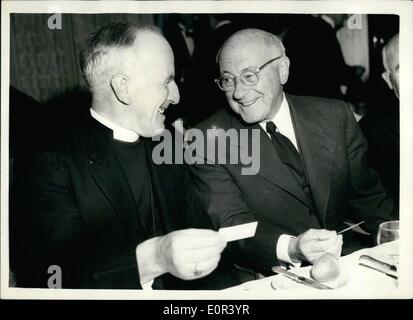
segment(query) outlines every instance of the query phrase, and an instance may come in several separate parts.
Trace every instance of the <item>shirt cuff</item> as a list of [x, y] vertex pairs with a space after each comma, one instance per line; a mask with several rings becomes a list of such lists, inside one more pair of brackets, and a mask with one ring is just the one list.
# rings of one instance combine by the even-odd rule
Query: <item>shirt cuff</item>
[[[140, 283], [143, 291], [144, 290], [153, 290], [152, 286], [154, 282], [154, 279], [147, 281], [144, 284], [141, 280]], [[139, 247], [139, 245], [138, 245], [135, 250], [136, 260], [138, 268], [139, 269], [138, 253]], [[139, 271], [138, 269], [138, 273]]]
[[154, 282], [154, 280], [151, 280], [143, 284], [142, 282], [141, 285], [141, 286], [143, 290], [153, 290], [152, 285]]
[[301, 262], [296, 263], [292, 261], [288, 253], [288, 250], [290, 239], [295, 238], [295, 237], [286, 234], [282, 234], [278, 239], [276, 247], [276, 251], [277, 259], [282, 262], [292, 265], [295, 267], [299, 267], [301, 266]]

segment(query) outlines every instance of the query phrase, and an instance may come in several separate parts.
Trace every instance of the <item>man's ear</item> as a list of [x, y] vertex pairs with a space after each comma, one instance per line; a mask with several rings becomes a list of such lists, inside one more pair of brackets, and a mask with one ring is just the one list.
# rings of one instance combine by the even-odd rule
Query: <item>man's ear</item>
[[289, 70], [290, 62], [289, 58], [285, 56], [280, 59], [279, 66], [279, 75], [281, 84], [283, 85], [287, 82], [289, 75]]
[[389, 73], [385, 71], [386, 72], [381, 73], [383, 74], [381, 75], [384, 80], [387, 84], [390, 89], [393, 90], [393, 87], [390, 79], [390, 75]]
[[110, 84], [111, 82], [111, 87], [117, 99], [122, 103], [128, 105], [131, 103], [131, 100], [128, 89], [128, 79], [126, 75], [122, 74], [117, 74], [112, 77]]

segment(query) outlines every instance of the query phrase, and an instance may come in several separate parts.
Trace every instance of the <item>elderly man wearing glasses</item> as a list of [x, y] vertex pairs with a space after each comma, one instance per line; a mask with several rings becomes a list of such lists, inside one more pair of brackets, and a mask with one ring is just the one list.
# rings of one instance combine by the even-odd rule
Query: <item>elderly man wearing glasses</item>
[[[259, 221], [255, 237], [233, 242], [229, 246], [238, 265], [259, 272], [277, 264], [298, 264], [304, 261], [311, 263], [328, 251], [338, 257], [342, 251], [346, 253], [370, 244], [370, 236], [362, 244], [352, 232], [345, 233], [344, 238], [336, 232], [345, 226], [346, 221], [365, 222], [362, 226], [369, 232], [376, 233], [380, 222], [397, 218], [394, 203], [386, 197], [377, 175], [366, 165], [364, 160], [367, 144], [357, 125], [349, 105], [342, 101], [312, 97], [294, 96], [283, 92], [283, 86], [288, 80], [290, 62], [280, 39], [269, 33], [256, 29], [245, 29], [234, 34], [226, 41], [217, 56], [221, 76], [216, 82], [225, 95], [230, 108], [224, 108], [197, 126], [205, 132], [212, 129], [260, 130], [260, 171], [255, 175], [242, 175], [242, 164], [209, 162], [199, 163], [192, 166], [192, 170], [202, 202], [217, 227], [226, 227], [253, 221]], [[233, 148], [251, 148], [252, 141], [240, 141], [239, 145], [230, 144], [226, 150]], [[206, 134], [206, 139], [215, 139], [213, 135]]]

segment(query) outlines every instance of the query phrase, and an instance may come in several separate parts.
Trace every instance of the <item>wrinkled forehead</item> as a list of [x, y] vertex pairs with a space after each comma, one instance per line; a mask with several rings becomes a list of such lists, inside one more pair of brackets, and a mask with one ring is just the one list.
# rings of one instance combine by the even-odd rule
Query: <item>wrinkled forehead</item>
[[274, 43], [269, 43], [262, 38], [258, 37], [240, 37], [225, 43], [220, 52], [218, 61], [221, 73], [225, 72], [234, 73], [238, 73], [247, 68], [252, 67], [259, 67], [266, 62], [271, 59], [281, 55], [281, 50]]

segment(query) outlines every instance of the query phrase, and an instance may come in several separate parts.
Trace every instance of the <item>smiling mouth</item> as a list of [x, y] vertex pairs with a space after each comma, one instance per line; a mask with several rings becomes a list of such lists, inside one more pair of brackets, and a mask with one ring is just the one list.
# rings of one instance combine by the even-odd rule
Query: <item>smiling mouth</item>
[[252, 105], [257, 101], [259, 100], [259, 96], [258, 98], [256, 98], [252, 100], [242, 103], [240, 101], [240, 104], [244, 107], [248, 107]]

